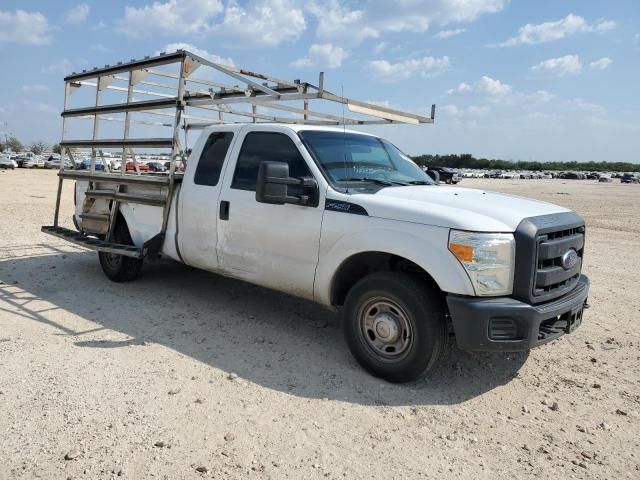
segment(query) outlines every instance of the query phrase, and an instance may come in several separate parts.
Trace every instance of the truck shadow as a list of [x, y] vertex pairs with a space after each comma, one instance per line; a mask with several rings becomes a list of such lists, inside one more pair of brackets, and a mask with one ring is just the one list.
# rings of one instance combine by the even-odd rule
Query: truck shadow
[[[213, 367], [268, 388], [303, 397], [335, 399], [356, 404], [377, 405], [440, 405], [460, 403], [480, 395], [513, 379], [527, 359], [528, 354], [473, 354], [462, 352], [452, 345], [447, 355], [434, 371], [415, 382], [399, 385], [390, 384], [370, 376], [357, 365], [343, 341], [340, 317], [312, 303], [248, 284], [167, 261], [155, 261], [146, 263], [142, 279], [128, 284], [111, 283], [102, 274], [95, 254], [77, 250], [53, 250], [45, 245], [38, 245], [43, 254], [35, 256], [17, 256], [0, 260], [0, 310], [30, 321], [40, 322], [54, 328], [53, 334], [73, 336], [75, 348], [142, 348], [151, 343], [157, 343]], [[94, 323], [92, 327], [79, 331], [71, 315], [60, 315], [60, 309]]]

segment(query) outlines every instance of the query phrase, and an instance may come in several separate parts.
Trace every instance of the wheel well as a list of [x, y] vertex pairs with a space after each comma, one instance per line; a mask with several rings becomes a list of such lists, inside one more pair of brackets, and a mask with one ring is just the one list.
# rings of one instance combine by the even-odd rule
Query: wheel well
[[332, 282], [331, 291], [331, 304], [335, 306], [339, 306], [343, 305], [349, 291], [353, 285], [366, 276], [374, 272], [387, 271], [402, 271], [413, 274], [422, 278], [437, 289], [438, 293], [441, 291], [434, 279], [427, 271], [412, 261], [400, 256], [383, 252], [374, 252], [364, 252], [356, 254], [348, 258], [341, 264], [336, 273]]

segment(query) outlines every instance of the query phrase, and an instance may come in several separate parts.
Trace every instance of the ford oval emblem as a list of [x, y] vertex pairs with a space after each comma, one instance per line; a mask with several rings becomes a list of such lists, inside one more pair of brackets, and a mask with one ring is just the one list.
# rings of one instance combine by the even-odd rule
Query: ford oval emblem
[[564, 253], [561, 259], [561, 265], [565, 270], [569, 270], [575, 266], [578, 262], [579, 258], [577, 253], [575, 249], [570, 249]]

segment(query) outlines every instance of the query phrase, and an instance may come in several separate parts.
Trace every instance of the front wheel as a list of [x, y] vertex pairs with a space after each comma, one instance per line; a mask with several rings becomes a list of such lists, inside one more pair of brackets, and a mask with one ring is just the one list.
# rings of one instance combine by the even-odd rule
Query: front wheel
[[[98, 252], [100, 264], [105, 275], [111, 280], [115, 282], [121, 282], [132, 281], [139, 277], [142, 267], [143, 260], [126, 256], [104, 252]], [[113, 237], [115, 243], [127, 245], [133, 245], [128, 228], [125, 221], [119, 220], [116, 225]]]
[[369, 275], [361, 280], [352, 288], [347, 297], [344, 309], [344, 328], [346, 341], [356, 360], [368, 371], [374, 375], [392, 382], [404, 382], [413, 380], [432, 367], [446, 346], [445, 316], [442, 301], [431, 286], [415, 276], [400, 272], [380, 272]]

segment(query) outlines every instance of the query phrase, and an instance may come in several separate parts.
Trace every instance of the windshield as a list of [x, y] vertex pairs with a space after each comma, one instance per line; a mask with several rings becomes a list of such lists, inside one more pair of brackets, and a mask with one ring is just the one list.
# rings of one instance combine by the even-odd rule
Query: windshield
[[375, 185], [388, 186], [411, 185], [430, 185], [434, 184], [430, 177], [417, 166], [412, 160], [393, 145], [384, 140], [371, 136], [358, 134], [309, 130], [300, 132], [300, 135], [331, 182], [340, 187], [350, 187], [361, 183]]

